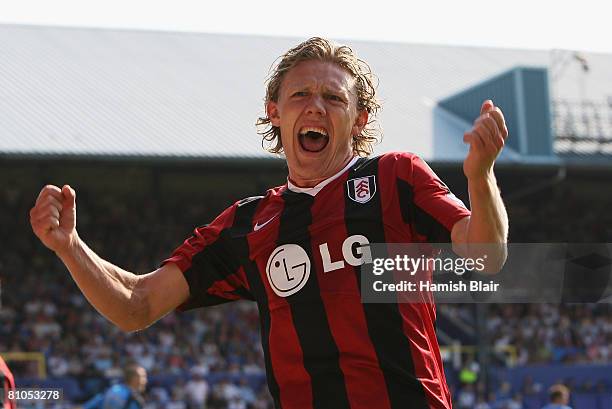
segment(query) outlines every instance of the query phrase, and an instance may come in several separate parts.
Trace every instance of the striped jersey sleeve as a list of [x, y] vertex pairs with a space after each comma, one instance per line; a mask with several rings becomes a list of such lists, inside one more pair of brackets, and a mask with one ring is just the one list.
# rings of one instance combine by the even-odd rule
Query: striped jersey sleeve
[[427, 164], [423, 159], [411, 153], [394, 153], [396, 162], [398, 179], [398, 187], [404, 221], [412, 225], [417, 234], [429, 242], [435, 243], [450, 242], [450, 233], [455, 223], [467, 216], [471, 213], [460, 199], [456, 197]]
[[236, 251], [233, 241], [236, 231], [241, 227], [235, 225], [235, 215], [238, 203], [223, 211], [211, 224], [195, 228], [192, 236], [184, 241], [162, 264], [169, 263], [175, 263], [183, 273], [189, 286], [190, 294], [189, 298], [176, 309], [180, 310], [187, 310], [200, 307], [215, 305], [241, 299], [253, 300], [242, 266], [243, 262]]

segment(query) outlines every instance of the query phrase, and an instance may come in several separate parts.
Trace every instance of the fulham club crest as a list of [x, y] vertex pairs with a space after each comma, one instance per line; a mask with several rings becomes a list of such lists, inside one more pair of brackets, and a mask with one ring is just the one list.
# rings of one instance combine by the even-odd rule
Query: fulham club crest
[[361, 203], [365, 203], [369, 201], [376, 193], [376, 189], [375, 176], [374, 175], [351, 179], [347, 183], [348, 194], [349, 198], [356, 202]]

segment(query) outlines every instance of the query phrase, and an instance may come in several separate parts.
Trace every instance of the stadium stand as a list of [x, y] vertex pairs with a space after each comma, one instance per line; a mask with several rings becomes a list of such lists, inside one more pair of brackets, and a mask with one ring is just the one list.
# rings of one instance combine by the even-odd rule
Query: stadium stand
[[[43, 383], [48, 386], [61, 386], [66, 396], [74, 402], [82, 401], [104, 388], [109, 380], [117, 377], [123, 364], [132, 358], [148, 370], [152, 381], [149, 396], [154, 403], [183, 395], [181, 389], [195, 373], [204, 374], [211, 387], [209, 398], [223, 406], [239, 391], [255, 408], [267, 405], [262, 353], [259, 343], [258, 314], [254, 303], [240, 302], [183, 314], [172, 313], [145, 331], [125, 334], [110, 324], [89, 306], [61, 264], [29, 234], [26, 214], [36, 193], [5, 179], [1, 193], [8, 210], [0, 216], [8, 234], [2, 236], [2, 246], [10, 250], [2, 262], [3, 280], [3, 307], [0, 314], [0, 351], [40, 351], [45, 357], [48, 377]], [[495, 375], [511, 383], [511, 393], [521, 392], [524, 405], [544, 399], [546, 386], [560, 378], [573, 378], [578, 391], [575, 400], [594, 402], [610, 393], [609, 371], [612, 334], [612, 316], [609, 304], [552, 305], [548, 304], [489, 305], [487, 330], [494, 335], [489, 341], [494, 351], [502, 351], [504, 346], [511, 345], [517, 350], [517, 368], [535, 364], [544, 367], [543, 372], [555, 374], [533, 391], [523, 386], [524, 375], [514, 375], [503, 353], [496, 362], [506, 371]], [[143, 273], [155, 266], [203, 220], [209, 220], [226, 204], [238, 199], [236, 192], [228, 191], [212, 195], [207, 192], [155, 195], [147, 191], [147, 178], [115, 181], [116, 191], [107, 189], [102, 201], [94, 194], [97, 174], [90, 166], [82, 166], [82, 176], [90, 172], [91, 180], [78, 187], [79, 229], [97, 251], [119, 264]], [[592, 197], [576, 195], [574, 200], [560, 201], [554, 208], [541, 208], [539, 196], [510, 207], [513, 240], [528, 241], [559, 238], [591, 224], [579, 238], [574, 235], [566, 237], [586, 241], [606, 238], [609, 231], [600, 231], [599, 226], [612, 226], [612, 222], [602, 209], [598, 223], [593, 223], [591, 213], [579, 210], [592, 205]], [[12, 362], [20, 385], [40, 385], [35, 364]], [[440, 304], [440, 316], [458, 315], [473, 328], [474, 315], [469, 306]], [[572, 180], [545, 195], [555, 197], [567, 197], [568, 191], [581, 188], [584, 182]], [[527, 235], [529, 226], [544, 215], [558, 222]], [[453, 383], [457, 401], [470, 401], [459, 381]], [[34, 180], [21, 179], [22, 185], [37, 186], [50, 176], [39, 173]], [[577, 215], [570, 225], [561, 222], [570, 211]], [[472, 386], [473, 400], [483, 400], [477, 386]], [[497, 391], [495, 401], [508, 400], [508, 394]], [[229, 391], [217, 392], [219, 384], [234, 385]], [[586, 368], [581, 375], [576, 369], [577, 363]], [[135, 237], [139, 240], [118, 240], [122, 237]], [[446, 367], [452, 373], [450, 361]], [[448, 374], [451, 380], [459, 377]], [[602, 201], [602, 207], [611, 205]]]

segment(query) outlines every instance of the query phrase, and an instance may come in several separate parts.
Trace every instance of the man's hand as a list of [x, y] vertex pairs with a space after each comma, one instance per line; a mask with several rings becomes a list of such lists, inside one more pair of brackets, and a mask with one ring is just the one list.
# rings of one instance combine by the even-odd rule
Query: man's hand
[[485, 177], [492, 171], [495, 160], [503, 148], [508, 133], [503, 114], [500, 108], [494, 106], [492, 100], [487, 100], [482, 104], [480, 115], [476, 120], [472, 129], [464, 134], [463, 142], [470, 144], [469, 152], [463, 164], [463, 169], [466, 177], [470, 180]]
[[61, 188], [51, 185], [47, 185], [41, 191], [36, 201], [35, 205], [30, 211], [30, 223], [35, 234], [43, 243], [47, 247], [57, 253], [59, 253], [69, 248], [72, 243], [78, 239], [76, 228], [76, 193], [69, 185], [65, 185]]
[[474, 127], [464, 135], [464, 142], [471, 144], [469, 151], [463, 165], [463, 169], [468, 181], [471, 215], [455, 223], [451, 232], [454, 251], [463, 257], [476, 258], [488, 255], [485, 267], [485, 273], [496, 273], [502, 268], [507, 257], [507, 250], [506, 246], [508, 230], [508, 219], [504, 204], [493, 171], [493, 164], [501, 151], [508, 136], [508, 132], [502, 111], [490, 100], [486, 100], [481, 107], [481, 114], [474, 123]]
[[89, 302], [105, 317], [125, 331], [132, 331], [145, 328], [174, 309], [189, 297], [189, 286], [182, 272], [176, 264], [168, 263], [150, 274], [138, 275], [127, 271], [101, 258], [80, 239], [76, 230], [76, 192], [67, 184], [61, 188], [48, 184], [42, 189], [30, 214], [30, 221], [35, 234], [49, 249], [53, 250], [67, 267], [76, 283]]

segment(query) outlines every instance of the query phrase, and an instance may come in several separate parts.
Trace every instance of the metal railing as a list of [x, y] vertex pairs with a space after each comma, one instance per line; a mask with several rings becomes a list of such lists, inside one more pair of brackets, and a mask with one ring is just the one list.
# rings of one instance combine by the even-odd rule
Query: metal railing
[[[478, 345], [462, 345], [457, 343], [452, 345], [440, 347], [442, 357], [444, 361], [452, 361], [454, 368], [459, 368], [463, 363], [466, 357], [472, 360], [477, 360]], [[516, 347], [512, 345], [504, 345], [506, 346], [495, 347], [491, 347], [490, 353], [494, 354], [497, 359], [502, 361], [506, 366], [511, 367], [516, 366], [518, 362], [518, 351]]]
[[612, 97], [609, 97], [607, 102], [597, 102], [589, 100], [577, 101], [562, 99], [553, 100], [551, 105], [552, 111], [552, 129], [555, 141], [555, 148], [562, 146], [562, 150], [572, 151], [577, 145], [587, 143], [591, 145], [592, 150], [599, 151], [612, 146]]

